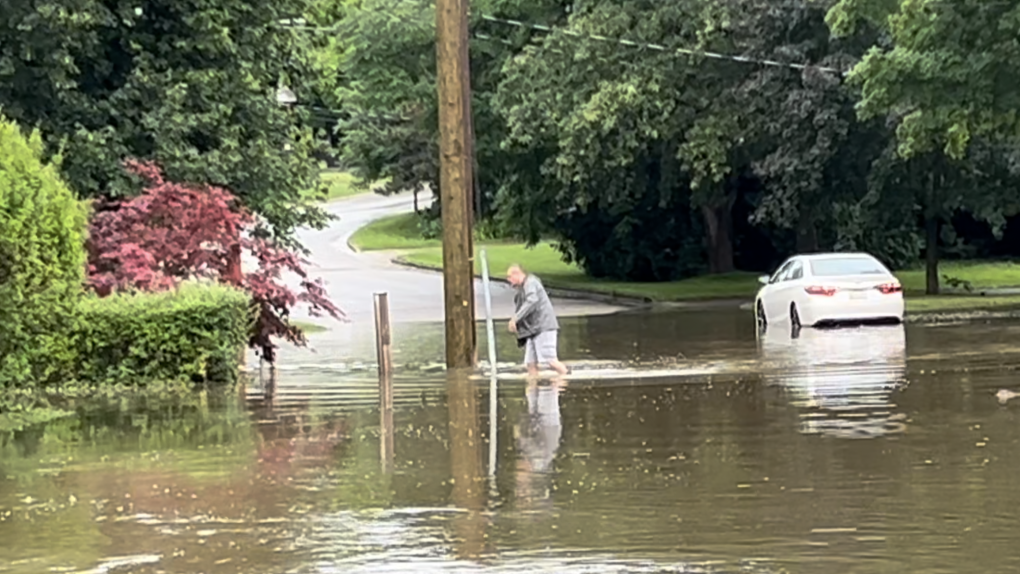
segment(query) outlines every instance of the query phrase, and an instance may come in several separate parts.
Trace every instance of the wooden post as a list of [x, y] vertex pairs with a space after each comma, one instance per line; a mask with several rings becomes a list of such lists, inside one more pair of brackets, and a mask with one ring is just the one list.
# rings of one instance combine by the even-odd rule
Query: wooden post
[[461, 56], [463, 63], [462, 87], [464, 95], [464, 120], [466, 177], [468, 192], [465, 197], [467, 218], [467, 235], [468, 271], [469, 275], [468, 284], [470, 306], [471, 366], [476, 366], [478, 361], [477, 320], [474, 285], [475, 260], [474, 237], [473, 232], [477, 220], [481, 215], [480, 209], [476, 213], [475, 209], [480, 197], [477, 182], [475, 147], [470, 66], [470, 37], [468, 29], [467, 7], [470, 0], [462, 0], [464, 15], [463, 23], [460, 27], [461, 41]]
[[447, 368], [473, 368], [475, 363], [475, 341], [472, 237], [471, 232], [471, 193], [472, 173], [467, 121], [470, 115], [468, 55], [467, 44], [467, 0], [436, 0], [437, 55], [440, 143], [440, 197], [442, 214], [446, 358]]
[[274, 400], [277, 383], [277, 373], [274, 362], [269, 362], [269, 372], [270, 370], [269, 378], [263, 390], [264, 400], [269, 401]]
[[391, 336], [388, 300], [388, 293], [375, 293], [374, 301], [377, 355], [379, 379], [380, 427], [380, 452], [383, 471], [388, 472], [392, 470], [394, 455], [394, 438]]

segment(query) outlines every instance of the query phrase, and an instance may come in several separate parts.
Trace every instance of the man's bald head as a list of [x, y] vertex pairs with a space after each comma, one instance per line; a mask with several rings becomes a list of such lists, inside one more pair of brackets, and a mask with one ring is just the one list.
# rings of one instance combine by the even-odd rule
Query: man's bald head
[[522, 285], [528, 275], [519, 264], [513, 264], [508, 267], [506, 274], [507, 281], [512, 285], [516, 287]]

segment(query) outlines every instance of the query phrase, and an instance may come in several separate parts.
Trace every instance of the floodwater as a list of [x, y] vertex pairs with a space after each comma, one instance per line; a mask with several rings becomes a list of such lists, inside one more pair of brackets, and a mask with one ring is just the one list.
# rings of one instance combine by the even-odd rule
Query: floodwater
[[[779, 327], [758, 338], [746, 312], [716, 310], [635, 313], [564, 321], [563, 357], [576, 362], [628, 361], [669, 366], [676, 374], [652, 378], [599, 377], [594, 366], [563, 384], [507, 381], [499, 388], [495, 476], [489, 479], [488, 385], [407, 368], [397, 380], [393, 471], [382, 472], [376, 392], [358, 365], [371, 365], [372, 353], [355, 351], [282, 370], [275, 404], [202, 394], [165, 403], [130, 401], [82, 410], [82, 416], [0, 437], [0, 572], [195, 573], [470, 572], [957, 573], [1020, 572], [1016, 538], [1020, 500], [1020, 402], [1000, 405], [993, 394], [1001, 388], [1020, 389], [1017, 373], [1020, 324], [1006, 322], [802, 331], [795, 336]], [[433, 327], [418, 327], [419, 339], [401, 349], [410, 362], [439, 358]], [[517, 349], [501, 334], [500, 360], [512, 360]]]

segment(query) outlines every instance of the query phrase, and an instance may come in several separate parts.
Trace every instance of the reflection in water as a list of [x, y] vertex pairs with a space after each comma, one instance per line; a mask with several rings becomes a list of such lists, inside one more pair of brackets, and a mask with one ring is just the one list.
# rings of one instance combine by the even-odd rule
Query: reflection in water
[[263, 405], [253, 411], [260, 439], [257, 455], [258, 468], [261, 476], [272, 481], [291, 480], [301, 466], [333, 463], [343, 456], [342, 446], [350, 441], [347, 417], [323, 417], [310, 411], [306, 403], [298, 408], [291, 408], [276, 412], [271, 405]]
[[554, 382], [547, 385], [531, 384], [526, 388], [527, 411], [521, 415], [521, 419], [514, 429], [519, 454], [516, 466], [516, 497], [518, 508], [522, 510], [534, 510], [551, 507], [551, 488], [552, 464], [558, 450], [562, 433], [562, 429], [559, 398], [562, 387], [560, 383]]
[[837, 329], [803, 329], [793, 332], [778, 328], [767, 329], [759, 339], [765, 379], [784, 386], [793, 398], [795, 405], [802, 408], [802, 431], [811, 434], [817, 433], [843, 438], [871, 438], [905, 431], [904, 415], [891, 413], [895, 406], [890, 401], [890, 394], [906, 385], [906, 340], [904, 326], [890, 326]]
[[455, 546], [459, 558], [466, 559], [476, 558], [485, 553], [486, 518], [482, 513], [485, 503], [482, 460], [482, 441], [480, 433], [478, 390], [465, 371], [449, 371], [447, 381], [452, 488], [451, 497], [456, 506], [466, 512], [456, 517], [455, 522], [457, 544]]
[[[695, 361], [727, 348], [746, 367], [732, 378], [613, 381], [572, 379], [568, 393], [544, 386], [499, 385], [498, 464], [491, 494], [483, 477], [487, 402], [481, 386], [457, 379], [396, 388], [394, 472], [381, 472], [376, 387], [349, 388], [333, 378], [328, 399], [299, 402], [296, 393], [281, 405], [250, 410], [234, 398], [184, 401], [180, 404], [119, 404], [17, 433], [0, 433], [0, 573], [77, 572], [152, 574], [311, 574], [361, 572], [553, 573], [654, 572], [833, 574], [1020, 572], [1015, 545], [1020, 404], [998, 405], [994, 391], [1016, 386], [1016, 373], [983, 366], [1008, 364], [1000, 350], [1020, 332], [1014, 325], [946, 326], [934, 329], [910, 325], [905, 330], [802, 331], [796, 341], [780, 331], [757, 343], [753, 332], [695, 342], [697, 326], [681, 340], [658, 340], [649, 331], [640, 351], [680, 349]], [[812, 432], [861, 435], [885, 434], [874, 440], [821, 440], [798, 431], [797, 420], [815, 420]], [[910, 416], [910, 432], [890, 435], [889, 415], [895, 411]], [[906, 337], [911, 385], [903, 387], [903, 344]], [[762, 367], [772, 386], [747, 370]]]

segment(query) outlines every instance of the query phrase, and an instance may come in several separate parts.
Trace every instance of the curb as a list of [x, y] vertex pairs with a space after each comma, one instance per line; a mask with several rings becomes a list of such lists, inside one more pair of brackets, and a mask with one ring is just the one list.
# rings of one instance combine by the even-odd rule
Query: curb
[[[546, 285], [546, 291], [550, 296], [565, 299], [571, 299], [586, 300], [632, 307], [651, 306], [654, 302], [651, 298], [619, 295], [612, 293], [608, 293], [570, 289], [564, 289]], [[409, 268], [433, 272], [442, 272], [443, 269], [406, 261], [399, 256], [390, 260], [393, 264]], [[490, 276], [490, 281], [502, 284], [509, 284], [506, 280]], [[474, 278], [480, 278], [480, 274], [474, 274]]]
[[914, 324], [928, 325], [985, 320], [1014, 320], [1020, 318], [1020, 308], [991, 310], [987, 309], [979, 309], [952, 311], [937, 311], [919, 312], [905, 315], [904, 322]]

